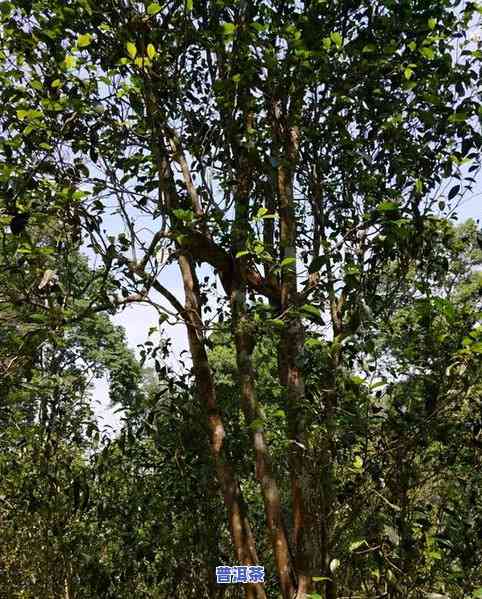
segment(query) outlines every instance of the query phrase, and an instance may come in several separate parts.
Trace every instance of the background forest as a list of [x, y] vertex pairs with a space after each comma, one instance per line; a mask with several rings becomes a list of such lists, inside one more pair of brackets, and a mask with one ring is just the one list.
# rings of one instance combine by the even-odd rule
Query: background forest
[[[482, 599], [482, 231], [477, 220], [456, 220], [461, 199], [477, 194], [482, 140], [480, 3], [445, 0], [236, 0], [168, 0], [161, 2], [126, 0], [17, 0], [0, 4], [0, 599], [201, 599]], [[125, 333], [111, 317], [138, 303], [156, 311], [157, 319], [137, 354], [126, 345]], [[93, 397], [94, 380], [107, 376], [110, 402], [123, 424], [115, 434], [98, 424]], [[217, 584], [216, 565], [264, 565], [265, 584]], [[177, 356], [172, 339], [181, 326], [188, 348]]]

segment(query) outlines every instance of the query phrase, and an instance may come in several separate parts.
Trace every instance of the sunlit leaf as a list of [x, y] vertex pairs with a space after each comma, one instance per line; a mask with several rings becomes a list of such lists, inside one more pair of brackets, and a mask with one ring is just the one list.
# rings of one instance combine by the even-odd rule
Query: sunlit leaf
[[148, 5], [147, 10], [147, 14], [150, 16], [152, 16], [160, 12], [162, 8], [160, 4], [156, 3], [152, 3]]
[[321, 313], [320, 309], [310, 304], [305, 304], [300, 308], [301, 312], [309, 316], [316, 317], [314, 318], [321, 319]]
[[293, 257], [287, 257], [282, 260], [280, 265], [282, 268], [294, 265], [296, 263], [296, 259]]
[[353, 467], [357, 470], [362, 470], [363, 468], [363, 459], [359, 456], [357, 455], [353, 461]]
[[433, 49], [430, 47], [423, 47], [420, 49], [420, 53], [426, 58], [430, 60], [434, 58], [435, 54]]
[[368, 544], [366, 540], [364, 538], [363, 540], [359, 540], [352, 542], [349, 546], [349, 551], [352, 552], [359, 548], [363, 546], [368, 546]]
[[74, 56], [69, 54], [69, 55], [66, 56], [64, 60], [65, 67], [68, 69], [74, 68], [76, 66], [77, 60]]
[[405, 79], [410, 80], [414, 73], [414, 72], [410, 67], [406, 67], [404, 70], [404, 75]]
[[339, 559], [335, 558], [333, 559], [332, 559], [329, 565], [330, 571], [333, 573], [339, 568], [340, 564], [341, 563]]
[[91, 44], [92, 38], [91, 34], [87, 33], [86, 34], [82, 34], [78, 36], [77, 41], [77, 46], [81, 48], [89, 46]]
[[335, 31], [330, 34], [330, 38], [336, 46], [337, 48], [341, 48], [341, 47], [343, 44], [343, 40], [342, 35], [338, 32]]
[[135, 44], [131, 42], [128, 42], [126, 45], [127, 50], [128, 54], [131, 59], [135, 59], [135, 58], [137, 54], [137, 49]]

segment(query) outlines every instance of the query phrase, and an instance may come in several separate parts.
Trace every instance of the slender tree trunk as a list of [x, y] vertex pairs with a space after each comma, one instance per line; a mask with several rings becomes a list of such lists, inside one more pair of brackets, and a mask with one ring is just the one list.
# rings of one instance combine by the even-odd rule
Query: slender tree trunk
[[298, 153], [298, 130], [282, 112], [279, 105], [273, 104], [272, 113], [274, 139], [278, 154], [277, 181], [279, 201], [281, 259], [292, 258], [293, 262], [283, 268], [281, 276], [281, 310], [286, 320], [282, 334], [278, 352], [281, 383], [286, 389], [288, 429], [290, 444], [289, 457], [292, 497], [293, 529], [292, 537], [294, 552], [295, 568], [298, 580], [296, 599], [303, 599], [312, 588], [312, 557], [310, 516], [306, 510], [305, 500], [310, 492], [310, 483], [306, 465], [308, 449], [304, 404], [305, 390], [303, 375], [300, 368], [300, 362], [304, 348], [304, 326], [297, 312], [299, 302], [297, 289], [296, 254], [296, 219], [293, 192], [293, 175]]
[[[282, 516], [281, 501], [278, 485], [272, 473], [271, 462], [262, 424], [260, 411], [256, 398], [252, 360], [252, 353], [255, 346], [253, 323], [247, 314], [246, 305], [247, 286], [246, 281], [246, 256], [236, 259], [230, 297], [233, 335], [235, 343], [236, 358], [241, 390], [241, 405], [247, 424], [251, 427], [256, 463], [256, 477], [260, 484], [264, 503], [265, 514], [283, 598], [292, 599], [295, 593], [295, 580], [288, 539]], [[235, 256], [246, 247], [249, 226], [248, 213], [249, 199], [252, 188], [252, 175], [249, 158], [246, 154], [245, 149], [233, 140], [232, 144], [233, 150], [237, 157], [237, 183], [235, 193], [235, 217], [232, 228], [233, 252]], [[249, 130], [255, 126], [249, 109], [250, 98], [242, 94], [240, 101], [245, 109], [245, 128]]]
[[[223, 444], [225, 433], [221, 415], [217, 406], [215, 389], [214, 384], [203, 337], [201, 314], [201, 306], [199, 285], [192, 261], [186, 255], [180, 255], [178, 259], [183, 281], [186, 299], [186, 311], [185, 316], [187, 328], [189, 345], [193, 363], [193, 370], [199, 399], [205, 407], [207, 413], [211, 444], [211, 451], [228, 514], [228, 520], [237, 561], [243, 565], [254, 565], [258, 563], [254, 537], [248, 519], [239, 484], [230, 465], [227, 461], [223, 451]], [[262, 584], [245, 584], [244, 587], [246, 599], [267, 599]]]
[[64, 582], [64, 599], [71, 599], [70, 593], [69, 590], [69, 585], [67, 577], [65, 577]]
[[71, 599], [75, 596], [75, 592], [73, 592], [73, 571], [72, 564], [70, 560], [68, 555], [66, 556], [64, 551], [64, 556], [64, 560], [63, 558], [65, 570], [64, 579], [64, 599]]
[[[335, 510], [336, 500], [335, 491], [334, 468], [336, 453], [334, 429], [334, 422], [337, 404], [337, 389], [336, 376], [341, 357], [339, 347], [333, 349], [330, 360], [326, 367], [327, 375], [323, 383], [324, 391], [321, 398], [324, 414], [324, 429], [314, 456], [318, 471], [319, 487], [319, 499], [318, 503], [319, 521], [319, 543], [320, 551], [319, 568], [323, 576], [328, 578], [325, 584], [325, 599], [337, 599], [337, 585], [330, 567], [335, 526]], [[322, 182], [315, 170], [312, 192], [312, 204], [316, 227], [315, 251], [318, 256], [321, 249], [327, 246], [326, 228]], [[333, 337], [336, 338], [343, 334], [343, 328], [342, 309], [345, 298], [343, 294], [337, 299], [331, 261], [329, 254], [325, 254], [327, 277], [326, 283], [328, 291], [329, 306], [332, 324]]]
[[286, 325], [286, 329], [282, 334], [279, 352], [280, 379], [287, 392], [287, 401], [288, 431], [290, 444], [289, 458], [292, 498], [292, 514], [293, 520], [292, 541], [298, 585], [296, 599], [303, 599], [313, 586], [311, 582], [313, 549], [310, 537], [313, 531], [310, 521], [311, 517], [307, 510], [307, 499], [311, 491], [309, 473], [306, 462], [308, 458], [308, 444], [305, 432], [305, 421], [303, 413], [304, 387], [303, 379], [296, 362], [301, 354], [303, 345], [300, 341], [300, 328], [296, 321]]
[[[262, 425], [258, 424], [252, 432], [256, 463], [256, 478], [260, 482], [263, 498], [267, 525], [269, 531], [283, 598], [290, 599], [295, 595], [295, 583], [287, 535], [282, 516], [281, 501], [278, 485], [272, 473], [271, 463]], [[234, 289], [231, 298], [233, 322], [237, 363], [241, 386], [241, 404], [248, 426], [252, 426], [262, 418], [256, 400], [251, 356], [254, 343], [252, 337], [251, 324], [246, 316], [245, 295], [245, 289]]]
[[[209, 427], [211, 452], [227, 512], [230, 531], [238, 564], [255, 566], [258, 562], [254, 537], [248, 520], [246, 507], [237, 478], [223, 451], [225, 432], [221, 413], [217, 405], [215, 387], [205, 345], [202, 318], [200, 288], [192, 258], [181, 251], [178, 257], [185, 295], [185, 309], [182, 315], [186, 324], [197, 394], [201, 405], [205, 408]], [[159, 204], [164, 206], [168, 214], [180, 205], [171, 164], [171, 159], [179, 164], [189, 194], [192, 210], [198, 215], [202, 215], [202, 207], [191, 177], [180, 143], [175, 133], [162, 119], [159, 123], [160, 115], [157, 110], [154, 96], [148, 94], [146, 98], [146, 108], [151, 120], [153, 152], [158, 162], [159, 188]], [[261, 584], [243, 584], [246, 599], [266, 599], [265, 590]], [[171, 148], [172, 156], [170, 156], [167, 147]]]

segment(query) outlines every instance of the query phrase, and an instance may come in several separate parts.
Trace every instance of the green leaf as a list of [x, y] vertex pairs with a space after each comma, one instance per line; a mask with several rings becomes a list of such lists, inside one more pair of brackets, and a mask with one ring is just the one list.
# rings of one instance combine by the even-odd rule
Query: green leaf
[[330, 39], [331, 39], [338, 49], [342, 47], [343, 43], [343, 39], [340, 33], [338, 32], [332, 32], [330, 35]]
[[14, 7], [13, 3], [5, 1], [1, 3], [0, 4], [0, 13], [3, 13], [4, 16], [8, 18], [15, 7]]
[[377, 49], [375, 44], [366, 44], [362, 49], [362, 53], [371, 53], [376, 51], [376, 49]]
[[325, 263], [326, 259], [324, 255], [319, 255], [321, 256], [316, 256], [312, 261], [308, 268], [308, 271], [310, 274], [319, 271]]
[[77, 61], [76, 57], [73, 56], [69, 54], [65, 57], [64, 62], [65, 67], [68, 69], [74, 68], [76, 65]]
[[474, 599], [482, 599], [482, 587], [473, 592], [472, 597]]
[[156, 55], [157, 53], [155, 47], [152, 45], [154, 44], [149, 43], [147, 47], [147, 54], [149, 58], [150, 59], [152, 60]]
[[413, 76], [414, 72], [411, 68], [407, 67], [404, 70], [404, 75], [407, 80], [408, 80]]
[[359, 275], [360, 271], [360, 269], [358, 265], [352, 264], [350, 264], [346, 266], [345, 271], [346, 274], [355, 276]]
[[272, 325], [278, 328], [282, 328], [285, 326], [285, 322], [283, 320], [279, 319], [268, 319], [265, 324]]
[[193, 0], [186, 0], [186, 10], [187, 12], [191, 12], [193, 9]]
[[147, 14], [150, 16], [152, 16], [160, 12], [162, 8], [160, 4], [156, 3], [152, 3], [148, 5], [147, 10]]
[[451, 188], [448, 194], [448, 199], [449, 201], [455, 198], [459, 193], [461, 188], [460, 184], [457, 184]]
[[332, 559], [329, 565], [330, 571], [333, 573], [339, 568], [340, 564], [340, 560], [335, 558], [336, 559]]
[[262, 255], [265, 249], [263, 243], [259, 241], [256, 241], [254, 245], [254, 252], [258, 257]]
[[294, 265], [296, 263], [296, 259], [293, 257], [287, 257], [283, 259], [280, 265], [282, 268]]
[[449, 122], [454, 123], [462, 123], [467, 121], [468, 117], [467, 113], [463, 112], [456, 112], [451, 115], [448, 117]]
[[77, 41], [77, 46], [81, 48], [89, 46], [92, 40], [92, 38], [91, 34], [87, 33], [86, 34], [82, 34], [78, 36]]
[[430, 47], [423, 47], [420, 49], [420, 53], [426, 58], [430, 60], [432, 60], [433, 59], [435, 55], [434, 50]]
[[257, 418], [250, 423], [249, 428], [254, 431], [258, 431], [256, 430], [261, 429], [264, 427], [264, 423], [262, 419], [261, 418]]
[[223, 33], [225, 37], [229, 37], [233, 35], [236, 28], [235, 24], [233, 23], [224, 23], [222, 27], [223, 29]]
[[322, 43], [325, 50], [329, 50], [331, 47], [332, 42], [330, 38], [329, 37], [325, 37], [324, 39], [323, 37]]
[[391, 201], [384, 201], [377, 205], [377, 209], [381, 212], [391, 212], [399, 209], [399, 205], [395, 202]]
[[235, 257], [238, 258], [240, 258], [246, 255], [251, 254], [251, 252], [246, 250], [244, 250], [239, 252], [238, 252]]
[[320, 309], [310, 304], [304, 304], [301, 308], [300, 310], [304, 313], [310, 316], [312, 316], [318, 319], [321, 319], [321, 313]]
[[433, 30], [435, 27], [437, 23], [437, 21], [434, 17], [428, 19], [428, 26], [430, 30]]
[[17, 117], [21, 120], [27, 119], [30, 120], [42, 117], [42, 112], [39, 110], [28, 110], [20, 109], [16, 111]]
[[360, 456], [356, 456], [353, 462], [353, 467], [357, 470], [362, 470], [363, 468], [363, 460]]
[[[383, 529], [385, 534], [393, 545], [399, 545], [400, 541], [400, 536], [397, 530], [391, 526], [387, 525], [384, 525]], [[389, 504], [393, 507], [396, 507], [398, 511], [399, 510], [398, 506], [394, 506], [393, 504]]]
[[135, 61], [136, 66], [140, 67], [141, 68], [147, 67], [150, 65], [150, 61], [148, 57], [139, 56], [137, 57], [136, 57], [134, 63]]
[[380, 380], [375, 382], [370, 385], [370, 389], [374, 389], [384, 385], [386, 384], [386, 381], [384, 380]]
[[131, 59], [135, 59], [135, 58], [137, 54], [137, 49], [135, 44], [131, 42], [128, 42], [126, 45], [127, 50], [128, 54]]
[[315, 348], [320, 348], [324, 345], [322, 340], [315, 338], [310, 338], [305, 342], [305, 346], [312, 349]]
[[192, 211], [184, 209], [175, 209], [174, 211], [173, 209], [173, 214], [180, 220], [187, 222], [191, 222], [194, 218], [194, 214]]
[[349, 547], [349, 551], [352, 552], [361, 547], [362, 546], [368, 546], [368, 544], [366, 540], [364, 539], [362, 540], [360, 540], [352, 542]]

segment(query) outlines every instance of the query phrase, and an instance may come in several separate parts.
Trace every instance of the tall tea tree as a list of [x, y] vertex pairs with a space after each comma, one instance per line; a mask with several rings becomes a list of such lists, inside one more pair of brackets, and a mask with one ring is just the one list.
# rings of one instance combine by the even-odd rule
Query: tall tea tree
[[[110, 294], [101, 301], [163, 300], [186, 325], [198, 396], [209, 423], [212, 455], [228, 515], [236, 560], [246, 565], [257, 561], [255, 544], [235, 470], [223, 450], [225, 430], [206, 349], [206, 331], [214, 309], [206, 303], [206, 285], [199, 280], [200, 271], [221, 284], [218, 307], [230, 311], [241, 383], [239, 401], [250, 429], [258, 479], [283, 597], [304, 597], [312, 587], [312, 575], [331, 577], [333, 514], [329, 509], [333, 477], [333, 436], [327, 432], [314, 449], [308, 431], [302, 362], [306, 330], [322, 331], [323, 318], [327, 319], [331, 366], [323, 394], [328, 432], [337, 407], [336, 376], [343, 360], [344, 340], [355, 333], [368, 308], [381, 311], [410, 267], [431, 259], [430, 236], [425, 236], [425, 222], [436, 201], [442, 203], [443, 183], [452, 176], [460, 180], [447, 194], [451, 201], [474, 181], [461, 175], [463, 164], [475, 160], [481, 143], [478, 118], [479, 98], [473, 93], [481, 56], [478, 40], [469, 38], [480, 11], [475, 3], [440, 2], [244, 1], [93, 2], [86, 0], [47, 2], [40, 0], [2, 3], [2, 183], [13, 230], [28, 237], [25, 216], [61, 208], [72, 226], [83, 228], [92, 248], [103, 258], [106, 270], [116, 275], [124, 298]], [[259, 310], [269, 313], [268, 326], [279, 327], [279, 380], [284, 390], [291, 486], [290, 522], [283, 522], [279, 486], [271, 467], [251, 361]], [[183, 300], [173, 296], [162, 277], [166, 261], [178, 263], [185, 292]], [[310, 491], [320, 469], [312, 467], [315, 448], [321, 458], [325, 508], [320, 511], [318, 500]], [[262, 585], [245, 585], [246, 597], [265, 597]], [[382, 296], [378, 290], [388, 264], [394, 273]], [[110, 236], [101, 222], [112, 210], [117, 218], [104, 220], [110, 227], [123, 222]], [[43, 201], [33, 203], [31, 190], [46, 190]], [[329, 598], [337, 596], [331, 579], [325, 591]]]

